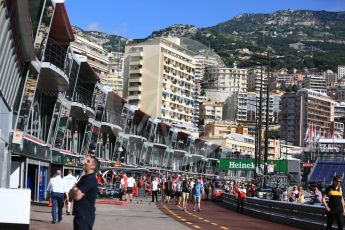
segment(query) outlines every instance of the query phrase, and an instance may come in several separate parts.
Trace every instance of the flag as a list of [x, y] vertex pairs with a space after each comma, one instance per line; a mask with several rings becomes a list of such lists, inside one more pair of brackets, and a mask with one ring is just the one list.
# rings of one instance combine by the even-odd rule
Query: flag
[[304, 141], [307, 142], [308, 142], [309, 130], [309, 125], [306, 130]]
[[312, 124], [308, 125], [310, 126], [309, 135], [309, 142], [312, 142], [313, 134], [313, 128]]

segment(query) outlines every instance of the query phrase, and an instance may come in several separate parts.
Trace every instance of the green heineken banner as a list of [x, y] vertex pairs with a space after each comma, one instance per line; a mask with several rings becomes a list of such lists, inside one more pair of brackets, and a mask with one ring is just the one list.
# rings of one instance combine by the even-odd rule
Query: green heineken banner
[[[255, 163], [253, 159], [221, 159], [220, 161], [219, 168], [223, 170], [232, 170], [237, 171], [235, 170], [248, 171], [254, 170], [255, 166]], [[268, 168], [268, 172], [287, 172], [288, 168], [288, 165], [287, 160], [268, 160], [267, 162]], [[264, 161], [261, 161], [260, 167], [264, 168]]]

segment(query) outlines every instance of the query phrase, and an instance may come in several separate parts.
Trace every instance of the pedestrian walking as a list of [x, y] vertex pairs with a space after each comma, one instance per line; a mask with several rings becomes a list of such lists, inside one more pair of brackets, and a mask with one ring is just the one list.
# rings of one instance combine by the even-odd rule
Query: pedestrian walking
[[[325, 193], [324, 193], [322, 198], [322, 202], [326, 211], [327, 219], [327, 225], [326, 230], [328, 230], [332, 229], [332, 225], [335, 219], [336, 223], [337, 221], [338, 229], [343, 229], [345, 212], [343, 195], [341, 187], [341, 176], [334, 176], [332, 185], [326, 188]], [[328, 197], [330, 201], [326, 202], [326, 201], [326, 197]]]
[[74, 203], [73, 212], [74, 218], [73, 222], [74, 230], [91, 230], [93, 226], [95, 219], [95, 201], [97, 197], [97, 191], [98, 189], [96, 177], [96, 172], [98, 172], [100, 165], [98, 159], [93, 156], [85, 157], [84, 168], [85, 175], [82, 176], [77, 184], [73, 188]]
[[243, 213], [244, 211], [244, 204], [246, 197], [246, 192], [247, 192], [245, 187], [243, 182], [239, 188], [238, 187], [238, 192], [236, 193], [237, 205], [237, 212], [239, 212]]
[[201, 203], [200, 205], [201, 201], [201, 197], [203, 189], [203, 185], [202, 187], [201, 182], [199, 178], [194, 185], [193, 191], [194, 199], [194, 207], [193, 211], [199, 211], [197, 212], [201, 211], [201, 207], [200, 209]]
[[126, 199], [127, 201], [129, 196], [129, 201], [132, 202], [133, 194], [133, 190], [136, 185], [136, 181], [135, 180], [131, 174], [127, 175], [129, 176], [127, 179], [127, 186]]
[[190, 190], [191, 190], [188, 182], [188, 178], [184, 178], [182, 182], [182, 210], [185, 211], [186, 209], [187, 203], [189, 198]]
[[[51, 193], [52, 205], [52, 224], [56, 224], [56, 221], [61, 222], [62, 220], [62, 212], [64, 204], [64, 194], [68, 200], [68, 191], [66, 187], [65, 181], [62, 179], [61, 174], [61, 170], [57, 170], [54, 177], [50, 179], [47, 189], [47, 191]], [[58, 216], [56, 219], [56, 208], [58, 208]]]
[[156, 202], [155, 201], [154, 201], [156, 197], [156, 201], [157, 203], [158, 201], [158, 197], [159, 183], [158, 179], [155, 177], [151, 184], [152, 190], [151, 189], [152, 198], [152, 202]]
[[176, 200], [175, 205], [179, 205], [181, 204], [182, 196], [182, 182], [180, 177], [178, 177], [178, 178], [175, 185], [175, 196]]
[[77, 178], [72, 174], [72, 170], [68, 170], [68, 174], [63, 179], [65, 183], [67, 191], [68, 191], [68, 197], [65, 197], [66, 210], [66, 214], [69, 215], [71, 214], [71, 207], [73, 199], [73, 191], [71, 191], [71, 190], [77, 182]]
[[164, 190], [165, 188], [164, 194], [165, 192], [165, 203], [169, 203], [171, 196], [173, 192], [171, 177], [168, 177], [167, 181], [165, 183]]

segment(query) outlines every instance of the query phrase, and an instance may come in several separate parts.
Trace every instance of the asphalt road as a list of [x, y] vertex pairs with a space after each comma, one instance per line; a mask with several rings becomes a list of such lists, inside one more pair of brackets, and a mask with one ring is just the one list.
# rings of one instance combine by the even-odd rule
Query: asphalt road
[[181, 223], [193, 229], [202, 229], [227, 230], [225, 229], [234, 230], [265, 230], [269, 229], [290, 230], [296, 230], [297, 228], [292, 227], [271, 222], [248, 216], [224, 208], [210, 201], [201, 201], [201, 212], [195, 212], [191, 210], [193, 209], [192, 205], [188, 205], [187, 211], [182, 211], [180, 206], [177, 206], [171, 202], [167, 205], [158, 204], [160, 210], [165, 213], [172, 218]]

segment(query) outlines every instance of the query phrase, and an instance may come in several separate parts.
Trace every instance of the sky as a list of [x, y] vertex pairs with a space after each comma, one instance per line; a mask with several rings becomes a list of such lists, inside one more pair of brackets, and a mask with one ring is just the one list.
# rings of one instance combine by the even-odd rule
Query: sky
[[202, 28], [215, 25], [222, 22], [229, 20], [238, 15], [244, 13], [271, 13], [278, 10], [289, 9], [297, 10], [300, 9], [315, 10], [338, 11], [345, 11], [345, 0], [215, 0], [211, 1], [207, 0], [176, 0], [172, 1], [166, 0], [66, 0], [65, 3], [71, 24], [86, 30], [94, 30], [123, 36], [129, 38], [144, 38], [151, 34], [153, 31], [165, 28], [174, 24], [190, 24]]

